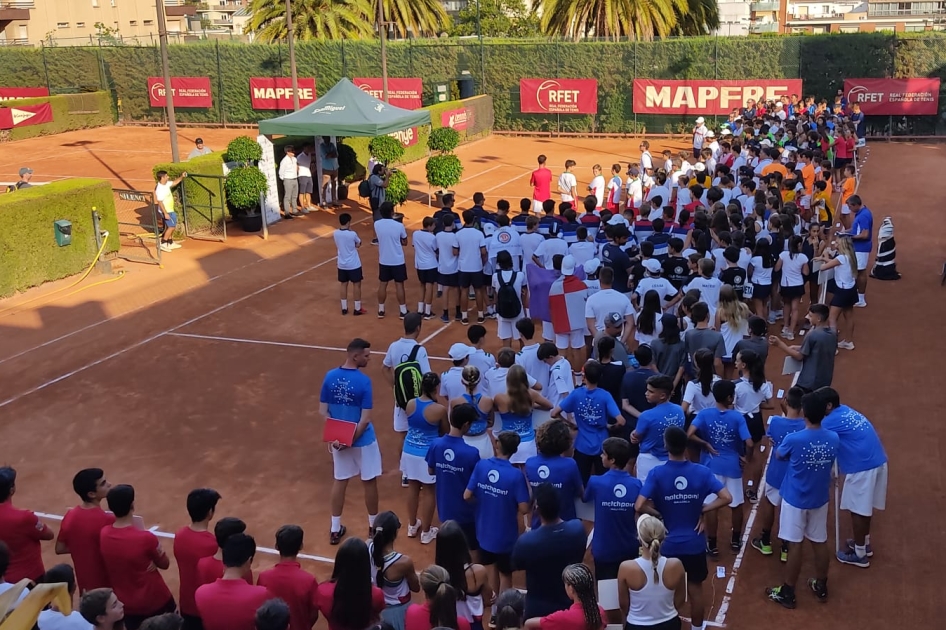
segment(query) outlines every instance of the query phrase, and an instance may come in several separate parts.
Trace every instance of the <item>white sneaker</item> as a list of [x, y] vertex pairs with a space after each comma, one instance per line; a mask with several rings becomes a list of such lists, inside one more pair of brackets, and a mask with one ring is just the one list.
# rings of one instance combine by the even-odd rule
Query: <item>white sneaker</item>
[[790, 330], [787, 329], [783, 331], [782, 336], [784, 338], [787, 340], [794, 340], [795, 336], [794, 333]]
[[437, 537], [438, 531], [439, 533], [439, 528], [435, 527], [430, 527], [429, 531], [422, 532], [420, 537], [422, 545], [427, 545], [434, 541]]
[[171, 249], [179, 249], [183, 246], [181, 244], [174, 242], [170, 242], [169, 245]]
[[867, 305], [866, 301], [857, 301], [854, 306], [858, 308], [863, 308], [867, 307]]
[[159, 247], [162, 252], [169, 252], [173, 251], [169, 244], [165, 243], [161, 243]]
[[407, 536], [410, 538], [416, 538], [422, 524], [419, 518], [414, 525], [408, 525], [408, 531]]
[[842, 340], [837, 343], [838, 348], [849, 350], [854, 350], [855, 346], [853, 342], [847, 341]]

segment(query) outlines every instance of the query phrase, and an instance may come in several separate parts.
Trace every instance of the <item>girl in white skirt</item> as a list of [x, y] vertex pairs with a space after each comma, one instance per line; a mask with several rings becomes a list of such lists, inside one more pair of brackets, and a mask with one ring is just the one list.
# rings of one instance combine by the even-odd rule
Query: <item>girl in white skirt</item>
[[[449, 431], [447, 411], [444, 406], [436, 402], [437, 391], [440, 384], [440, 378], [436, 373], [430, 372], [423, 376], [421, 384], [421, 396], [409, 401], [405, 410], [408, 417], [408, 430], [405, 440], [399, 468], [409, 483], [407, 508], [409, 518], [408, 537], [413, 538], [420, 534], [422, 544], [428, 544], [436, 538], [437, 528], [431, 526], [435, 504], [435, 496], [433, 486], [437, 478], [430, 474], [426, 460], [427, 451], [432, 442]], [[423, 498], [423, 507], [418, 515], [421, 498]]]
[[514, 431], [521, 438], [518, 450], [510, 459], [510, 463], [522, 465], [528, 459], [537, 454], [532, 416], [534, 409], [551, 410], [553, 405], [538, 392], [529, 388], [526, 373], [522, 366], [513, 365], [507, 374], [507, 392], [495, 395], [494, 408], [499, 414], [502, 421], [502, 431]]
[[479, 415], [477, 420], [471, 424], [469, 431], [463, 437], [465, 442], [479, 450], [481, 459], [488, 459], [494, 456], [493, 446], [488, 433], [493, 424], [493, 399], [488, 396], [476, 392], [480, 387], [481, 374], [478, 368], [472, 365], [468, 365], [463, 368], [461, 375], [461, 381], [466, 390], [464, 394], [449, 401], [451, 413], [455, 407], [461, 404], [470, 404], [476, 409]]

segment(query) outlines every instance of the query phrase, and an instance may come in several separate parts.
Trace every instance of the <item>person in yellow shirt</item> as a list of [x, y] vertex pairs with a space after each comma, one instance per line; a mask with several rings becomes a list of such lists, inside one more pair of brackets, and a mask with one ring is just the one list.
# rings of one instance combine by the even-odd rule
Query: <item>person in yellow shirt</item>
[[782, 191], [781, 191], [783, 202], [787, 203], [792, 202], [794, 203], [796, 198], [795, 187], [798, 181], [792, 178], [790, 179], [784, 179], [782, 183]]
[[811, 202], [812, 212], [817, 211], [818, 222], [825, 228], [829, 237], [835, 214], [831, 198], [831, 193], [827, 181], [823, 180], [814, 183], [814, 191]]
[[844, 167], [844, 175], [839, 187], [841, 194], [840, 200], [841, 220], [845, 230], [850, 229], [852, 215], [848, 205], [848, 199], [855, 193], [856, 187], [856, 181], [855, 168], [853, 164], [849, 164]]

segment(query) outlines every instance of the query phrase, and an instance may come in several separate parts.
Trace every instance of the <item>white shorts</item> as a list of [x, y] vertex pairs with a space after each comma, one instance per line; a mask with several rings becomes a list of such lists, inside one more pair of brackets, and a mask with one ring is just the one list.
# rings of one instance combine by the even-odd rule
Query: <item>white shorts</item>
[[780, 505], [782, 501], [779, 489], [776, 488], [768, 484], [765, 484], [765, 488], [764, 495], [767, 501], [772, 505], [776, 507]]
[[636, 462], [636, 467], [637, 477], [641, 482], [645, 482], [649, 473], [655, 468], [666, 463], [649, 453], [642, 453], [638, 455]]
[[844, 215], [850, 215], [851, 213], [849, 206], [846, 203], [842, 205], [841, 210], [841, 214]]
[[524, 464], [526, 460], [537, 455], [536, 443], [533, 439], [529, 441], [520, 443], [517, 451], [510, 459], [510, 463], [515, 464]]
[[488, 459], [494, 457], [495, 455], [491, 439], [487, 431], [482, 434], [477, 436], [472, 436], [464, 435], [463, 439], [465, 443], [478, 449], [481, 459]]
[[369, 481], [382, 475], [382, 466], [381, 455], [378, 443], [376, 441], [364, 447], [353, 447], [340, 450], [332, 450], [334, 469], [334, 479], [339, 480], [347, 480], [359, 476], [364, 481]]
[[888, 468], [886, 463], [879, 467], [862, 472], [845, 475], [839, 508], [866, 517], [870, 517], [874, 510], [884, 510], [886, 501]]
[[577, 329], [564, 334], [555, 333], [555, 345], [560, 351], [568, 348], [576, 349], [585, 347], [584, 329]]
[[552, 323], [543, 321], [542, 324], [542, 336], [543, 340], [548, 341], [554, 341], [555, 337], [554, 329]]
[[408, 417], [406, 411], [395, 405], [393, 413], [393, 427], [395, 432], [404, 433], [408, 432], [409, 426]]
[[515, 324], [522, 318], [521, 314], [519, 318], [513, 319], [508, 319], [499, 317], [497, 326], [498, 336], [501, 340], [513, 339], [518, 341], [520, 338], [520, 334]]
[[533, 199], [533, 211], [536, 215], [540, 215], [540, 216], [544, 214], [543, 205], [543, 200]]
[[[742, 505], [745, 501], [744, 497], [743, 482], [742, 478], [731, 478], [716, 474], [715, 476], [724, 486], [728, 490], [732, 496], [732, 500], [729, 505], [730, 508], [736, 508]], [[704, 501], [704, 505], [713, 502], [718, 498], [718, 494], [710, 494]]]
[[434, 484], [436, 480], [435, 476], [429, 474], [429, 469], [425, 458], [413, 454], [402, 453], [400, 463], [400, 470], [405, 477], [409, 480], [421, 482], [423, 484]]
[[800, 543], [807, 539], [815, 543], [825, 543], [827, 539], [827, 529], [828, 503], [814, 509], [801, 509], [793, 506], [783, 500], [780, 512], [778, 538], [791, 543]]
[[858, 272], [859, 271], [867, 270], [869, 257], [869, 252], [855, 252]]

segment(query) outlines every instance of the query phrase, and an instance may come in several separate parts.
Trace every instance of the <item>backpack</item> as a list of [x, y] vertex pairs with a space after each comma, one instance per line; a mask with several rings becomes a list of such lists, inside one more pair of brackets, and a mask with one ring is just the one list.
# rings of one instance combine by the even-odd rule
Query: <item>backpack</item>
[[412, 349], [407, 359], [397, 365], [394, 369], [394, 393], [396, 406], [405, 410], [409, 401], [419, 396], [421, 392], [422, 372], [417, 356], [422, 346], [418, 343]]
[[521, 314], [522, 306], [519, 296], [514, 286], [517, 272], [513, 271], [513, 274], [508, 282], [504, 282], [503, 278], [502, 271], [498, 271], [498, 276], [499, 288], [496, 299], [497, 314], [504, 319], [515, 319]]
[[359, 183], [358, 188], [358, 193], [361, 198], [366, 198], [370, 197], [371, 193], [371, 186], [370, 181], [366, 178]]

